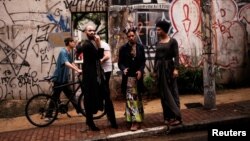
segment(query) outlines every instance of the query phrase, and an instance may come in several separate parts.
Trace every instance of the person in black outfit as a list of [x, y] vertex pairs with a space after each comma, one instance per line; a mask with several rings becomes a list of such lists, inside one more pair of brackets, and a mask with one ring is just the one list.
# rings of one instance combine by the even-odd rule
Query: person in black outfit
[[[85, 96], [84, 101], [85, 110], [86, 114], [86, 123], [92, 131], [98, 131], [100, 130], [95, 124], [93, 120], [93, 114], [96, 114], [99, 110], [103, 110], [105, 108], [107, 115], [109, 121], [110, 121], [112, 129], [113, 128], [118, 128], [117, 126], [115, 114], [113, 104], [110, 98], [110, 94], [108, 93], [108, 89], [105, 80], [104, 72], [101, 66], [100, 60], [103, 56], [103, 54], [104, 50], [100, 47], [100, 37], [96, 35], [95, 34], [95, 30], [93, 26], [89, 25], [87, 25], [85, 29], [85, 33], [86, 33], [88, 39], [83, 41], [78, 45], [76, 50], [76, 54], [80, 54], [83, 53], [83, 58], [84, 62], [82, 67], [83, 77], [83, 92]], [[104, 106], [103, 100], [104, 102], [105, 100], [105, 107]]]
[[128, 42], [120, 48], [119, 52], [118, 65], [119, 69], [123, 72], [122, 75], [122, 93], [125, 98], [126, 96], [126, 109], [125, 111], [126, 121], [132, 124], [130, 130], [134, 131], [140, 128], [140, 124], [143, 122], [144, 114], [143, 106], [142, 101], [143, 79], [144, 70], [145, 66], [145, 60], [146, 62], [145, 56], [144, 47], [140, 44], [136, 42], [136, 28], [132, 28], [125, 31], [128, 38]]
[[157, 81], [160, 97], [161, 95], [161, 102], [163, 110], [164, 123], [169, 125], [172, 126], [178, 125], [182, 123], [182, 118], [180, 108], [180, 102], [178, 89], [177, 82], [179, 63], [179, 57], [178, 42], [173, 38], [168, 35], [168, 31], [170, 27], [170, 23], [169, 23], [165, 21], [159, 21], [156, 25], [156, 29], [158, 37], [159, 37], [159, 41], [156, 46], [156, 52], [155, 56], [154, 71], [156, 77], [157, 75]]
[[[143, 93], [144, 91], [143, 77], [146, 59], [145, 57], [145, 53], [143, 45], [135, 41], [136, 37], [134, 37], [128, 36], [129, 31], [130, 32], [133, 32], [135, 35], [136, 36], [136, 30], [135, 28], [131, 28], [125, 31], [124, 31], [127, 35], [128, 37], [128, 42], [122, 46], [121, 47], [119, 50], [119, 54], [118, 65], [119, 68], [122, 72], [122, 76], [121, 91], [124, 98], [126, 97], [127, 85], [127, 81], [128, 77], [127, 72], [132, 73], [130, 72], [140, 73], [139, 75], [143, 76], [138, 80], [137, 85], [138, 89], [138, 93]], [[131, 54], [132, 47], [133, 45], [136, 46], [136, 57], [132, 57]], [[131, 57], [132, 59], [132, 60], [130, 59]]]

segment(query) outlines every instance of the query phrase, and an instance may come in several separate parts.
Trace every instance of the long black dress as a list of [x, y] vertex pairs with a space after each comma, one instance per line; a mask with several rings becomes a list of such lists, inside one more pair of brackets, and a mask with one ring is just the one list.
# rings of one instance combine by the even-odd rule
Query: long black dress
[[[108, 89], [105, 84], [105, 79], [104, 72], [102, 68], [100, 63], [100, 59], [104, 56], [103, 55], [104, 50], [101, 48], [96, 48], [93, 43], [89, 40], [85, 40], [78, 46], [77, 47], [76, 53], [79, 54], [83, 53], [83, 57], [84, 61], [82, 68], [83, 76], [83, 92], [85, 96], [84, 100], [84, 104], [86, 113], [86, 120], [87, 124], [92, 124], [93, 122], [93, 114], [97, 113], [100, 110], [106, 109], [107, 115], [112, 125], [116, 125], [116, 121], [115, 116], [113, 104], [107, 91]], [[105, 108], [103, 102], [105, 99]]]
[[181, 120], [180, 104], [179, 95], [176, 78], [173, 77], [173, 72], [175, 68], [178, 68], [179, 64], [179, 58], [178, 45], [177, 41], [173, 38], [172, 37], [168, 43], [158, 43], [156, 47], [154, 71], [157, 75], [159, 93], [161, 97], [161, 104], [162, 104], [164, 120], [175, 119], [182, 121]]

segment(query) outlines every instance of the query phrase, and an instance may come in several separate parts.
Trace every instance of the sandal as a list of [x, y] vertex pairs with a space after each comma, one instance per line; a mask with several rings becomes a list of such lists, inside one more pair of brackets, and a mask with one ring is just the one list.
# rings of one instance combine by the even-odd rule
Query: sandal
[[179, 120], [175, 120], [171, 122], [168, 124], [171, 126], [176, 126], [182, 123], [183, 122]]
[[170, 123], [175, 121], [175, 119], [166, 119], [168, 120], [164, 120], [164, 124], [169, 125], [170, 125]]
[[135, 131], [138, 130], [138, 124], [137, 123], [133, 123], [130, 129], [131, 131]]

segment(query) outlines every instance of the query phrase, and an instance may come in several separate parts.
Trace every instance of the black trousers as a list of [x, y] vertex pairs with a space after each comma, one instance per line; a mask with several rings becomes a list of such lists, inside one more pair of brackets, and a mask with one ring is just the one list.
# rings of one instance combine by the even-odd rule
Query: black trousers
[[[110, 97], [109, 81], [111, 73], [112, 72], [106, 72], [105, 75], [106, 79], [105, 81], [105, 85], [103, 85], [105, 88], [104, 94], [105, 108], [104, 106], [106, 113], [107, 111], [107, 117], [111, 124], [112, 125], [116, 125], [117, 123], [116, 124], [116, 119], [114, 109], [113, 103]], [[86, 124], [90, 126], [94, 124], [93, 118], [93, 114], [91, 110], [90, 111], [91, 107], [89, 107], [91, 101], [87, 100], [90, 99], [86, 97], [84, 100], [84, 103], [86, 115]]]
[[107, 92], [108, 93], [104, 96], [105, 102], [105, 109], [107, 113], [107, 117], [110, 122], [112, 125], [116, 125], [116, 119], [114, 109], [113, 103], [110, 96], [110, 91], [109, 82], [111, 74], [111, 70], [110, 72], [105, 72], [106, 81], [105, 79], [106, 86]]
[[[63, 91], [63, 92], [68, 99], [69, 99], [73, 106], [76, 110], [77, 113], [80, 113], [81, 110], [79, 106], [78, 107], [78, 103], [75, 96], [73, 96], [73, 92], [71, 88], [69, 87], [71, 86], [67, 86], [55, 88], [54, 87], [56, 87], [64, 84], [62, 83], [58, 83], [54, 82], [52, 98], [56, 101], [55, 102], [59, 103], [60, 101], [60, 95], [62, 91]], [[52, 103], [50, 103], [49, 106], [49, 108], [54, 108], [55, 105]], [[51, 114], [53, 113], [49, 112], [45, 115], [49, 117], [50, 115], [51, 117]]]

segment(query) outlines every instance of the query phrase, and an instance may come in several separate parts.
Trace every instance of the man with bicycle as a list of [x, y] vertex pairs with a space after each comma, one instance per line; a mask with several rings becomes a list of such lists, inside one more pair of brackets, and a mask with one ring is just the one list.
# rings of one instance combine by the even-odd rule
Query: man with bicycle
[[[54, 87], [69, 83], [70, 78], [70, 68], [78, 73], [80, 73], [83, 71], [77, 67], [73, 62], [72, 52], [76, 45], [76, 42], [70, 37], [67, 38], [65, 38], [64, 41], [66, 47], [61, 49], [57, 59], [56, 67], [54, 72], [53, 77]], [[69, 87], [71, 86], [62, 86], [64, 87], [55, 88], [53, 89], [53, 93], [52, 98], [57, 102], [59, 101], [60, 93], [63, 91], [67, 98], [69, 99], [76, 110], [76, 111], [79, 115], [81, 113], [81, 109], [78, 105], [77, 101], [75, 98], [71, 98], [73, 93], [71, 88]], [[47, 112], [49, 113], [46, 113], [46, 118], [44, 119], [49, 121], [52, 113], [51, 112]], [[51, 102], [49, 106], [51, 109], [54, 106]]]

